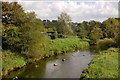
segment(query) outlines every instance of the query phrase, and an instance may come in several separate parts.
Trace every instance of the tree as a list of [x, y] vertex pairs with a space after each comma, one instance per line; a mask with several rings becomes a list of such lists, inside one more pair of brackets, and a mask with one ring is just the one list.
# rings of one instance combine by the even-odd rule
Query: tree
[[28, 21], [26, 21], [27, 17], [26, 14], [21, 6], [22, 5], [20, 5], [16, 2], [10, 2], [12, 3], [7, 2], [3, 2], [1, 3], [2, 5], [2, 21], [3, 25], [13, 24], [17, 26], [19, 26], [24, 23]]
[[79, 35], [81, 38], [86, 38], [87, 36], [87, 29], [86, 31], [85, 27], [83, 23], [80, 25], [79, 32], [80, 30]]
[[21, 51], [20, 40], [20, 36], [19, 38], [20, 33], [18, 28], [13, 25], [9, 25], [6, 27], [2, 26], [2, 47], [3, 49], [7, 49], [14, 50], [15, 52], [15, 50], [19, 52]]
[[118, 32], [115, 39], [116, 43], [118, 48], [120, 48], [120, 18], [117, 18], [117, 22], [119, 23], [118, 26], [117, 32], [118, 30]]
[[26, 13], [26, 14], [28, 18], [27, 17], [28, 21], [29, 22], [24, 23], [20, 28], [20, 32], [23, 34], [20, 35], [22, 46], [22, 50], [23, 48], [22, 52], [23, 54], [27, 54], [29, 57], [33, 57], [34, 58], [39, 56], [37, 55], [41, 55], [41, 54], [43, 50], [42, 51], [42, 46], [41, 45], [46, 42], [47, 42], [48, 39], [47, 36], [41, 33], [44, 28], [43, 24], [41, 20], [36, 18], [36, 14], [33, 12], [29, 12], [31, 13]]
[[119, 19], [115, 18], [110, 18], [104, 21], [103, 22], [103, 27], [104, 25], [103, 32], [105, 36], [105, 37], [110, 38], [117, 38], [117, 36], [119, 32], [119, 26], [120, 22], [119, 24]]
[[96, 44], [96, 41], [101, 38], [103, 37], [103, 33], [101, 29], [102, 28], [96, 27], [92, 29], [94, 30], [91, 31], [90, 38], [92, 40], [92, 44]]
[[63, 34], [68, 35], [73, 34], [73, 31], [71, 25], [72, 27], [71, 23], [71, 19], [69, 15], [67, 13], [63, 12], [62, 12], [58, 18], [59, 26], [57, 29], [58, 31], [59, 32]]
[[[44, 29], [44, 26], [41, 20], [37, 18], [36, 19], [36, 15], [35, 12], [29, 12], [25, 13], [21, 6], [18, 3], [14, 2], [9, 3], [7, 2], [3, 2], [3, 12], [2, 16], [3, 20], [3, 26], [2, 43], [3, 49], [8, 49], [12, 51], [15, 51], [19, 53], [27, 55], [29, 57], [38, 57], [38, 55], [41, 55], [42, 51], [44, 51], [42, 47], [43, 44], [48, 40], [47, 36], [41, 33]], [[15, 8], [12, 7], [14, 6]]]

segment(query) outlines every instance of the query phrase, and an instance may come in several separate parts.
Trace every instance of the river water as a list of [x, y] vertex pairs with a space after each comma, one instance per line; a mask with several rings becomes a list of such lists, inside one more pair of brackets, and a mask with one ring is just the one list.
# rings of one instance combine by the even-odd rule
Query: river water
[[[88, 67], [88, 65], [90, 62], [93, 56], [93, 54], [89, 51], [78, 51], [76, 52], [68, 53], [61, 55], [48, 58], [44, 59], [45, 60], [40, 60], [31, 64], [28, 65], [24, 67], [23, 68], [16, 71], [14, 71], [8, 75], [4, 77], [9, 78], [14, 78], [16, 76], [20, 78], [22, 77], [23, 78], [80, 78], [80, 76], [82, 73], [82, 71]], [[52, 65], [54, 64], [57, 64], [57, 66]], [[65, 61], [62, 61], [62, 59], [65, 59]]]

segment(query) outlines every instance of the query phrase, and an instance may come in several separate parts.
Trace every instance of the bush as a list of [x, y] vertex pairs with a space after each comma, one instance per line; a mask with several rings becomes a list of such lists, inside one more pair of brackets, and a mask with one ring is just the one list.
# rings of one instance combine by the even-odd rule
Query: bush
[[55, 32], [50, 34], [49, 35], [51, 39], [54, 39], [58, 38], [58, 34], [59, 33]]
[[109, 38], [103, 38], [105, 39], [100, 39], [98, 40], [96, 45], [97, 49], [101, 50], [105, 50], [111, 47], [115, 47], [115, 41], [113, 39]]
[[58, 38], [68, 38], [68, 36], [67, 35], [59, 34], [58, 33]]
[[13, 25], [9, 25], [7, 26], [2, 28], [2, 48], [4, 49], [8, 49], [13, 50], [19, 52], [22, 50], [21, 46], [22, 42], [20, 42], [20, 38], [19, 37], [20, 33], [18, 29], [18, 27], [16, 27]]

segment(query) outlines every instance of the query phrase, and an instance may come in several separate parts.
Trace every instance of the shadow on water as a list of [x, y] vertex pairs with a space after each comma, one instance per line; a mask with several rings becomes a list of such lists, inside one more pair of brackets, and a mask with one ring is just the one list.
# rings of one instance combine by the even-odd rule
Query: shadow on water
[[[28, 65], [17, 71], [11, 72], [10, 75], [6, 75], [5, 78], [15, 78], [13, 77], [18, 76], [20, 78], [80, 78], [80, 74], [81, 75], [83, 70], [88, 67], [88, 65], [90, 62], [93, 56], [91, 52], [89, 51], [76, 51], [78, 52], [69, 53], [52, 57], [44, 59], [45, 60], [40, 60], [34, 63]], [[56, 66], [52, 65], [54, 64], [58, 64]], [[62, 59], [65, 59], [65, 61], [62, 61]]]
[[90, 45], [90, 52], [94, 55], [99, 54], [100, 50], [100, 49], [95, 46], [97, 45]]
[[[15, 76], [18, 76], [20, 78], [24, 77], [24, 78], [36, 78], [39, 77], [40, 74], [41, 76], [44, 75], [44, 72], [45, 72], [45, 66], [46, 66], [46, 63], [41, 60], [41, 63], [33, 63], [28, 65], [16, 71], [13, 72], [12, 73], [10, 73], [10, 75], [6, 75], [5, 78], [14, 78]], [[37, 68], [36, 65], [38, 66]], [[41, 66], [41, 65], [43, 65]], [[38, 68], [39, 67], [39, 68]], [[33, 75], [34, 74], [34, 75]]]

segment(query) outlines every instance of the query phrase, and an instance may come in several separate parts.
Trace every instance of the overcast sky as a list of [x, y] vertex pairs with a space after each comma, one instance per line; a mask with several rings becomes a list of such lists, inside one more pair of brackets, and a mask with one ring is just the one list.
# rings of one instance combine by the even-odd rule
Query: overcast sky
[[[76, 1], [64, 0], [61, 1], [59, 0], [58, 1], [52, 0], [51, 1], [49, 0], [44, 1], [46, 0], [39, 1], [37, 0], [32, 1], [34, 0], [25, 0], [27, 1], [23, 0], [24, 1], [20, 0], [9, 0], [12, 1], [18, 1], [19, 4], [22, 5], [23, 8], [26, 12], [33, 11], [37, 14], [37, 17], [43, 20], [44, 19], [48, 19], [50, 20], [57, 19], [57, 18], [60, 14], [61, 12], [65, 12], [69, 14], [71, 17], [73, 22], [81, 22], [85, 20], [85, 21], [94, 20], [98, 21], [102, 21], [108, 18], [113, 17], [118, 17], [118, 0], [108, 0], [104, 1], [98, 0], [100, 1], [92, 0], [74, 0]], [[8, 0], [7, 0], [5, 1], [10, 1]]]

